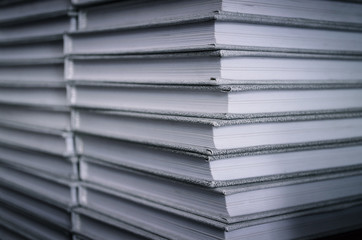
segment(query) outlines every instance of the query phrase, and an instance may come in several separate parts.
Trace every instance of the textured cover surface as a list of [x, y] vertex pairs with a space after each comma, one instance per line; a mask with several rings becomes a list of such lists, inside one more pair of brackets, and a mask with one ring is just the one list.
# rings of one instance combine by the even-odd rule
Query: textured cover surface
[[150, 23], [136, 24], [129, 26], [120, 26], [110, 27], [99, 29], [83, 30], [78, 30], [77, 33], [72, 34], [80, 34], [90, 32], [99, 32], [112, 30], [127, 29], [148, 28], [158, 26], [181, 24], [196, 22], [212, 21], [215, 20], [224, 21], [239, 22], [257, 24], [275, 25], [282, 26], [290, 26], [311, 28], [328, 29], [334, 29], [356, 31], [362, 31], [362, 24], [354, 23], [347, 23], [327, 21], [307, 19], [297, 18], [291, 18], [272, 16], [252, 14], [242, 13], [235, 13], [224, 11], [215, 11], [215, 12], [197, 15], [194, 15], [182, 17], [171, 17], [164, 20], [152, 21]]
[[[158, 90], [156, 89], [167, 90], [192, 91], [193, 94], [204, 93], [225, 93], [225, 95], [230, 92], [255, 92], [255, 94], [271, 90], [276, 91], [286, 92], [289, 90], [303, 90], [352, 89], [362, 88], [362, 83], [331, 84], [261, 84], [239, 85], [198, 86], [194, 85], [157, 85], [143, 84], [98, 82], [70, 81], [69, 82], [73, 88], [88, 86], [95, 88], [100, 87], [105, 87], [113, 90], [118, 88], [122, 90], [128, 89], [143, 89]], [[261, 113], [240, 114], [230, 113], [213, 113], [191, 112], [183, 112], [164, 110], [140, 109], [128, 108], [123, 106], [119, 107], [103, 107], [99, 110], [115, 110], [123, 112], [128, 112], [151, 113], [165, 115], [186, 116], [206, 118], [229, 119], [254, 118], [261, 117], [287, 116], [321, 114], [346, 113], [351, 112], [362, 111], [362, 109], [357, 108], [347, 109], [349, 108], [340, 109], [304, 111]], [[97, 106], [82, 105], [75, 100], [75, 103], [71, 104], [74, 108], [86, 108], [97, 109]], [[99, 99], [100, 103], [105, 100]], [[73, 91], [76, 89], [72, 89], [69, 91]], [[77, 98], [76, 93], [75, 94], [75, 98]]]
[[[27, 192], [33, 196], [38, 197], [47, 201], [47, 198], [50, 203], [54, 205], [59, 206], [65, 209], [69, 208], [77, 204], [76, 194], [76, 190], [77, 182], [58, 178], [42, 172], [31, 169], [18, 166], [1, 163], [2, 171], [11, 171], [16, 174], [27, 178], [23, 180], [21, 176], [19, 180], [14, 179], [9, 180], [3, 176], [1, 181], [3, 185], [10, 186], [18, 190]], [[69, 199], [67, 196], [58, 196], [63, 193], [69, 195]], [[27, 181], [28, 186], [24, 186], [24, 181]]]
[[[362, 145], [362, 138], [354, 138], [352, 139], [343, 139], [328, 141], [322, 141], [309, 143], [295, 144], [284, 144], [265, 146], [252, 147], [239, 149], [223, 150], [208, 150], [192, 148], [186, 148], [168, 144], [162, 145], [151, 143], [136, 142], [133, 144], [137, 144], [143, 148], [150, 148], [162, 151], [168, 151], [173, 152], [177, 154], [184, 154], [201, 158], [203, 160], [211, 161], [221, 159], [232, 157], [267, 154], [299, 151], [321, 149], [325, 149], [338, 147]], [[80, 137], [85, 136], [98, 137], [91, 134], [85, 133], [78, 133], [76, 139], [77, 151], [81, 154], [85, 153], [82, 151], [83, 143]], [[117, 140], [110, 138], [105, 138], [112, 141], [116, 144], [121, 144], [128, 141], [122, 140]], [[100, 139], [104, 139], [103, 137], [99, 137]]]
[[[83, 186], [97, 189], [102, 192], [108, 192], [112, 195], [116, 195], [144, 205], [160, 204], [166, 206], [195, 214], [219, 221], [233, 222], [242, 221], [246, 219], [253, 219], [299, 211], [305, 209], [314, 208], [326, 205], [326, 204], [339, 202], [345, 199], [358, 198], [358, 193], [351, 194], [347, 197], [339, 198], [331, 200], [327, 199], [288, 207], [288, 206], [279, 209], [259, 211], [258, 213], [246, 214], [233, 217], [217, 211], [219, 213], [215, 215], [215, 211], [187, 206], [187, 204], [177, 204], [177, 201], [170, 201], [166, 198], [153, 196], [145, 190], [137, 191], [130, 190], [130, 188], [123, 186], [116, 187], [114, 183], [110, 187], [105, 182], [101, 183], [91, 179], [92, 183], [86, 184], [84, 182], [88, 182], [89, 178], [84, 178], [81, 184]], [[164, 186], [174, 187], [176, 192], [179, 187], [181, 192], [183, 188], [188, 188], [193, 191], [199, 191], [204, 194], [209, 194], [223, 198], [225, 196], [248, 191], [254, 191], [277, 187], [290, 186], [298, 184], [313, 183], [319, 181], [325, 181], [340, 178], [357, 176], [362, 173], [362, 169], [351, 169], [338, 172], [333, 172], [310, 176], [306, 176], [302, 177], [294, 176], [290, 178], [278, 180], [272, 180], [254, 183], [247, 183], [225, 187], [209, 188], [214, 186], [206, 186], [199, 182], [184, 183], [175, 181], [169, 178], [164, 178], [130, 170], [104, 163], [98, 162], [96, 163], [102, 165], [121, 170], [117, 174], [130, 174], [134, 174], [134, 177], [145, 178], [133, 186], [133, 180], [126, 180], [134, 187], [144, 181], [158, 182], [161, 189], [168, 189]], [[111, 178], [107, 181], [114, 181]], [[79, 199], [84, 199], [81, 195]], [[152, 188], [152, 184], [148, 185]], [[97, 186], [94, 185], [96, 182]]]
[[[65, 65], [66, 77], [67, 81], [88, 81], [82, 77], [76, 77], [72, 76], [74, 69], [76, 69], [76, 60], [83, 61], [110, 61], [143, 60], [148, 61], [154, 59], [173, 60], [183, 58], [186, 62], [188, 58], [191, 60], [198, 57], [218, 61], [223, 58], [263, 57], [264, 58], [276, 59], [281, 58], [285, 59], [308, 60], [328, 60], [332, 61], [336, 60], [341, 61], [361, 61], [362, 57], [357, 55], [348, 55], [299, 53], [264, 51], [221, 50], [213, 51], [195, 51], [195, 49], [190, 49], [190, 51], [186, 51], [186, 49], [178, 49], [177, 53], [166, 53], [160, 54], [160, 51], [156, 54], [116, 55], [97, 55], [99, 56], [73, 55], [69, 56]], [[177, 80], [167, 81], [164, 79], [155, 79], [139, 80], [131, 79], [123, 80], [121, 81], [132, 83], [161, 84], [173, 84], [180, 85], [184, 84], [201, 85], [220, 85], [225, 84], [229, 85], [242, 84], [254, 84], [252, 85], [261, 84], [302, 84], [306, 85], [337, 84], [360, 84], [361, 80], [357, 78], [349, 79], [347, 77], [343, 77], [343, 79], [334, 79], [329, 76], [328, 78], [310, 80], [306, 79], [290, 80], [286, 79], [282, 80], [273, 79], [265, 80], [244, 80], [220, 78], [210, 75], [208, 79], [195, 79], [188, 77], [184, 79], [179, 77]], [[185, 51], [180, 54], [179, 51]]]
[[[150, 200], [139, 196], [135, 196], [106, 188], [85, 183], [81, 183], [82, 187], [94, 189], [104, 193], [116, 196], [127, 201], [131, 201], [135, 204], [139, 204], [151, 209], [156, 209], [162, 213], [186, 218], [196, 222], [228, 231], [240, 228], [277, 220], [286, 219], [291, 217], [304, 215], [309, 212], [317, 213], [318, 212], [323, 212], [324, 210], [339, 204], [349, 204], [353, 205], [361, 203], [361, 196], [356, 196], [338, 200], [328, 201], [284, 209], [275, 210], [271, 211], [237, 217], [218, 216], [214, 215], [205, 217], [205, 213], [197, 210], [184, 209], [180, 206], [170, 207], [159, 201], [150, 201]], [[128, 221], [125, 219], [120, 219], [118, 215], [114, 214], [109, 214], [113, 217], [124, 221]]]
[[[324, 169], [320, 170], [302, 171], [294, 173], [272, 175], [248, 178], [242, 178], [231, 180], [210, 180], [166, 172], [161, 170], [154, 170], [146, 168], [123, 165], [114, 162], [97, 159], [90, 157], [82, 157], [81, 160], [87, 162], [94, 163], [110, 167], [114, 169], [119, 169], [122, 171], [131, 172], [135, 171], [134, 174], [140, 174], [144, 173], [149, 176], [153, 175], [158, 176], [172, 180], [180, 181], [197, 185], [214, 188], [218, 192], [226, 194], [230, 191], [232, 193], [238, 189], [240, 191], [251, 189], [259, 189], [265, 186], [269, 186], [273, 187], [285, 184], [290, 184], [321, 180], [325, 179], [324, 175], [329, 174], [326, 178], [335, 176], [338, 177], [343, 176], [344, 171], [348, 177], [350, 171], [354, 171], [362, 168], [362, 164], [350, 166]], [[236, 189], [223, 187], [234, 186]]]
[[[66, 52], [72, 54], [73, 50], [68, 47], [73, 43], [67, 43], [68, 41], [72, 42], [72, 36], [76, 37], [76, 35], [86, 36], [88, 34], [101, 34], [105, 32], [120, 32], [130, 30], [137, 30], [150, 29], [160, 27], [177, 27], [183, 24], [201, 23], [210, 22], [208, 23], [219, 22], [225, 22], [249, 24], [279, 26], [310, 29], [337, 30], [341, 30], [355, 32], [357, 33], [362, 31], [362, 24], [350, 23], [351, 24], [325, 21], [310, 20], [299, 18], [288, 18], [259, 15], [234, 13], [219, 11], [217, 11], [212, 13], [183, 17], [174, 18], [148, 23], [138, 25], [117, 27], [118, 26], [99, 29], [87, 30], [79, 30], [68, 35], [66, 42]], [[120, 53], [120, 54], [131, 53], [146, 53], [191, 51], [214, 50], [238, 50], [276, 52], [310, 53], [344, 55], [360, 55], [362, 51], [357, 49], [355, 50], [332, 50], [312, 49], [312, 47], [301, 49], [297, 47], [281, 47], [243, 46], [223, 44], [216, 44], [211, 38], [208, 44], [195, 45], [192, 47], [160, 48], [150, 49], [144, 48], [140, 50], [123, 49], [114, 51], [113, 54]]]
[[213, 119], [193, 117], [182, 116], [162, 115], [158, 114], [138, 113], [98, 110], [100, 111], [91, 110], [87, 111], [92, 112], [99, 114], [120, 116], [120, 117], [124, 116], [138, 118], [150, 119], [170, 121], [185, 122], [202, 124], [209, 125], [216, 127], [225, 126], [244, 124], [276, 122], [306, 121], [319, 120], [335, 119], [352, 118], [358, 118], [362, 117], [362, 112], [354, 111], [339, 112], [327, 114], [320, 114], [291, 116], [289, 115], [273, 117], [263, 117], [239, 119]]

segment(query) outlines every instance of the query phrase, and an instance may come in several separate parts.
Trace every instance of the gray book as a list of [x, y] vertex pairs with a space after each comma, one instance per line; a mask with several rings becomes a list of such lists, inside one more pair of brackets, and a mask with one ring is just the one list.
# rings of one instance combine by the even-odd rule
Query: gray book
[[46, 82], [36, 84], [32, 83], [24, 84], [0, 84], [0, 101], [2, 104], [23, 106], [26, 107], [32, 106], [33, 107], [37, 107], [60, 108], [64, 109], [67, 105], [67, 93], [64, 84], [57, 85], [53, 85]]
[[296, 116], [274, 117], [226, 120], [220, 119], [197, 118], [178, 116], [134, 113], [103, 111], [98, 111], [76, 110], [73, 115], [73, 127], [76, 132], [80, 132], [126, 140], [149, 143], [153, 143], [159, 145], [171, 145], [191, 148], [208, 149], [209, 151], [252, 147], [282, 144], [287, 144], [336, 140], [346, 138], [356, 138], [361, 137], [361, 119], [360, 112], [355, 112], [336, 114], [328, 114]]
[[35, 151], [20, 147], [2, 143], [0, 145], [0, 163], [3, 163], [27, 168], [32, 169], [65, 179], [72, 179], [74, 180], [78, 178], [78, 174], [77, 157], [65, 157], [53, 154], [46, 153]]
[[43, 128], [14, 123], [7, 123], [3, 122], [0, 126], [0, 142], [10, 145], [17, 146], [37, 151], [53, 154], [60, 156], [66, 157], [70, 157], [75, 155], [73, 138], [73, 134], [70, 132], [46, 128]]
[[0, 230], [2, 234], [3, 239], [6, 240], [20, 239], [27, 240], [35, 240], [37, 239], [30, 237], [32, 236], [27, 236], [27, 234], [25, 233], [19, 232], [16, 226], [5, 226], [4, 223], [0, 226]]
[[240, 118], [254, 116], [290, 115], [299, 114], [312, 114], [316, 112], [343, 111], [354, 109], [362, 109], [362, 86], [354, 84], [336, 85], [330, 84], [326, 85], [279, 85], [275, 84], [267, 85], [223, 85], [215, 87], [174, 85], [175, 86], [150, 85], [91, 83], [76, 82], [70, 90], [70, 105], [76, 107], [140, 112], [207, 117], [224, 118]]
[[[301, 2], [284, 0], [257, 0], [252, 1], [232, 0], [200, 0], [191, 2], [186, 0], [172, 0], [166, 1], [158, 0], [154, 1], [144, 0], [133, 1], [131, 0], [104, 4], [111, 1], [103, 0], [72, 0], [73, 5], [80, 6], [79, 25], [79, 30], [107, 28], [117, 26], [131, 26], [154, 23], [175, 21], [175, 19], [212, 14], [216, 12], [225, 12], [239, 14], [261, 20], [265, 17], [269, 17], [282, 18], [284, 23], [320, 23], [318, 24], [329, 22], [331, 26], [341, 24], [349, 25], [360, 24], [362, 20], [361, 16], [362, 10], [361, 6], [357, 3], [342, 1], [338, 1], [310, 0]], [[84, 7], [85, 5], [98, 3], [98, 5], [91, 7]]]
[[33, 61], [37, 59], [48, 59], [59, 58], [63, 57], [63, 37], [55, 37], [43, 38], [29, 40], [15, 41], [4, 42], [0, 43], [0, 61], [13, 61], [17, 60], [19, 61], [28, 60]]
[[37, 195], [28, 190], [18, 189], [14, 186], [10, 185], [0, 185], [1, 192], [3, 193], [0, 197], [0, 202], [4, 203], [9, 206], [13, 207], [20, 210], [24, 213], [34, 217], [34, 221], [38, 220], [42, 220], [47, 222], [52, 225], [62, 229], [67, 230], [71, 229], [71, 209], [66, 206], [62, 206], [58, 204], [54, 204], [51, 200], [47, 200], [46, 198]]
[[32, 19], [41, 18], [58, 15], [65, 14], [71, 7], [70, 1], [66, 0], [49, 0], [45, 1], [39, 0], [33, 1], [11, 1], [7, 4], [3, 4], [0, 9], [0, 24], [10, 24], [18, 21], [22, 21]]
[[14, 207], [10, 207], [6, 204], [2, 203], [0, 204], [1, 218], [0, 216], [1, 225], [4, 225], [14, 229], [22, 234], [26, 234], [27, 238], [34, 239], [44, 239], [65, 240], [69, 240], [71, 236], [71, 231], [60, 228], [46, 221], [37, 218], [28, 214], [24, 213], [24, 211], [20, 209], [20, 210]]
[[115, 220], [110, 218], [106, 216], [93, 211], [89, 209], [84, 209], [77, 207], [73, 213], [72, 217], [74, 226], [73, 229], [74, 234], [73, 236], [74, 240], [109, 240], [118, 239], [137, 240], [156, 239], [161, 240], [165, 240], [166, 238], [160, 236], [159, 234], [146, 231], [136, 226], [129, 225], [125, 222]]
[[53, 176], [48, 173], [44, 173], [40, 171], [14, 165], [9, 165], [1, 162], [0, 169], [1, 174], [0, 176], [0, 180], [3, 185], [18, 189], [20, 191], [29, 192], [33, 195], [41, 197], [50, 201], [55, 205], [61, 206], [69, 209], [77, 204], [76, 191], [76, 182], [66, 179], [59, 178], [58, 176]]
[[60, 83], [64, 82], [64, 61], [62, 57], [57, 59], [42, 59], [36, 60], [12, 61], [8, 60], [5, 62], [0, 62], [0, 72], [1, 76], [0, 79], [0, 83], [11, 83], [15, 84], [24, 82], [25, 84], [33, 82], [39, 82]]
[[148, 201], [159, 203], [170, 207], [189, 212], [222, 222], [235, 222], [282, 214], [299, 210], [317, 207], [329, 201], [338, 202], [345, 198], [355, 197], [362, 194], [360, 187], [362, 182], [361, 167], [352, 170], [333, 173], [302, 177], [295, 177], [286, 179], [213, 188], [202, 186], [196, 182], [192, 183], [187, 183], [123, 168], [97, 161], [82, 160], [80, 164], [80, 176], [84, 190], [80, 190], [80, 203], [90, 207], [94, 207], [87, 204], [91, 201], [85, 196], [92, 195], [92, 186], [97, 185], [101, 189], [113, 189], [119, 192], [138, 197]]
[[[351, 202], [346, 201], [339, 204], [329, 204], [313, 209], [256, 220], [245, 221], [233, 224], [224, 224], [193, 214], [166, 207], [156, 205], [138, 198], [133, 201], [129, 198], [100, 190], [95, 190], [92, 194], [93, 196], [88, 195], [85, 199], [87, 207], [79, 208], [75, 210], [74, 224], [76, 232], [97, 239], [104, 239], [105, 235], [109, 239], [118, 239], [117, 233], [123, 229], [136, 233], [151, 239], [261, 239], [289, 239], [310, 238], [323, 235], [329, 235], [338, 232], [358, 228], [361, 223], [361, 208], [360, 201]], [[107, 231], [113, 228], [120, 229], [117, 231]], [[89, 206], [92, 206], [93, 210], [89, 210]], [[211, 203], [204, 203], [207, 205]]]
[[210, 19], [204, 17], [193, 19], [193, 23], [183, 23], [192, 20], [186, 19], [175, 25], [168, 23], [164, 26], [144, 26], [143, 28], [137, 27], [136, 29], [122, 28], [117, 28], [105, 30], [97, 30], [79, 31], [69, 34], [65, 39], [65, 52], [69, 54], [105, 54], [147, 52], [174, 51], [189, 51], [197, 49], [207, 49], [211, 50], [226, 49], [298, 52], [322, 53], [357, 54], [362, 52], [362, 33], [355, 31], [324, 29], [296, 26], [283, 26], [283, 21], [277, 25], [269, 25], [274, 20], [266, 21], [246, 21], [244, 16], [239, 17], [223, 13], [218, 13]]
[[47, 128], [60, 130], [67, 131], [71, 130], [70, 111], [71, 110], [67, 107], [58, 106], [50, 107], [45, 106], [41, 107], [33, 105], [34, 106], [30, 106], [29, 102], [27, 102], [29, 105], [6, 104], [0, 104], [0, 110], [3, 114], [0, 115], [0, 122], [9, 123], [13, 123], [22, 124], [28, 126], [42, 127]]
[[76, 141], [77, 153], [82, 156], [83, 161], [97, 161], [110, 163], [120, 166], [188, 182], [196, 182], [208, 186], [223, 186], [233, 184], [288, 178], [292, 176], [305, 176], [334, 171], [347, 167], [352, 168], [362, 164], [361, 156], [362, 152], [361, 141], [345, 139], [345, 141], [313, 144], [308, 143], [293, 145], [286, 145], [270, 147], [244, 149], [240, 149], [231, 152], [213, 153], [202, 152], [198, 153], [181, 149], [160, 147], [83, 134], [77, 134]]
[[64, 14], [46, 18], [46, 22], [44, 19], [38, 19], [30, 20], [24, 19], [21, 21], [12, 23], [11, 25], [6, 25], [1, 27], [0, 43], [5, 42], [18, 41], [31, 38], [36, 39], [44, 37], [49, 37], [51, 36], [56, 37], [62, 36], [65, 31], [69, 31], [75, 28], [75, 20], [72, 20], [65, 12]]
[[171, 54], [133, 55], [125, 56], [75, 56], [68, 58], [65, 64], [65, 78], [69, 81], [115, 82], [132, 83], [183, 84], [209, 85], [228, 84], [293, 83], [322, 83], [326, 84], [335, 83], [361, 83], [361, 58], [356, 56], [300, 54], [269, 52], [237, 51], [223, 51], [200, 52]]

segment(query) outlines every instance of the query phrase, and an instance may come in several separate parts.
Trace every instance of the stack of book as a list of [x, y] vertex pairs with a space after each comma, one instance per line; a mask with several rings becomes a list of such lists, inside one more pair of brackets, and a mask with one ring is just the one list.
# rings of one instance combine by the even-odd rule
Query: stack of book
[[77, 204], [75, 180], [77, 180], [78, 173], [71, 127], [70, 109], [68, 105], [64, 75], [63, 33], [75, 27], [75, 20], [72, 16], [70, 1], [63, 0], [35, 1], [18, 1], [1, 1], [0, 6], [0, 209], [1, 239], [71, 239], [71, 208]]
[[234, 1], [230, 0], [168, 1], [125, 1], [114, 3], [73, 0], [79, 9], [78, 29], [65, 37], [65, 51], [68, 55], [65, 66], [65, 76], [70, 85], [73, 127], [76, 137], [76, 150], [80, 157], [79, 207], [73, 212], [73, 229], [78, 239], [138, 239], [142, 237], [154, 239], [289, 239], [324, 236], [361, 227], [362, 199], [362, 10], [361, 4], [333, 1], [286, 1], [280, 0]]
[[350, 1], [307, 0], [303, 1], [281, 0], [136, 0], [113, 1], [107, 0], [50, 0], [46, 1], [4, 0], [0, 5], [0, 239], [33, 239], [113, 240], [120, 239], [196, 239], [209, 240], [317, 238], [360, 229], [362, 225], [362, 43], [362, 4]]

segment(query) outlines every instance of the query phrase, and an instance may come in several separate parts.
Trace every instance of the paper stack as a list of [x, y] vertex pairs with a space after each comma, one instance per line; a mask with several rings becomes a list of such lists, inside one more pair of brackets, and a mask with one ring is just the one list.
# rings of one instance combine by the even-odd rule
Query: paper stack
[[74, 211], [74, 230], [77, 234], [93, 239], [118, 239], [119, 231], [124, 230], [152, 239], [290, 239], [328, 235], [354, 229], [361, 225], [362, 161], [362, 111], [361, 67], [362, 39], [362, 5], [338, 2], [310, 1], [300, 3], [293, 1], [125, 1], [117, 3], [92, 5], [96, 2], [79, 1], [79, 28], [65, 37], [65, 50], [69, 57], [66, 63], [66, 77], [72, 86], [73, 127], [76, 133], [76, 148], [81, 157], [80, 164], [79, 208]]
[[70, 123], [70, 109], [67, 102], [66, 86], [64, 76], [63, 34], [76, 26], [72, 15], [70, 2], [57, 0], [51, 1], [2, 1], [0, 9], [0, 159], [1, 166], [0, 171], [0, 211], [1, 239], [70, 239], [72, 235], [71, 228], [71, 208], [76, 205], [76, 188], [75, 184], [78, 174], [76, 157], [74, 150], [74, 143]]
[[[8, 142], [0, 152], [7, 154], [1, 176], [4, 187], [4, 202], [13, 208], [4, 207], [7, 234], [21, 234], [11, 227], [19, 222], [31, 229], [37, 229], [43, 238], [52, 234], [49, 227], [38, 226], [15, 209], [27, 209], [34, 216], [54, 222], [55, 209], [67, 219], [71, 212], [71, 221], [65, 231], [71, 231], [73, 239], [83, 240], [140, 239], [284, 239], [317, 238], [358, 230], [362, 227], [362, 59], [362, 4], [343, 1], [308, 0], [302, 2], [287, 0], [211, 0], [130, 1], [71, 0], [77, 19], [76, 27], [68, 28], [64, 36], [64, 76], [48, 66], [63, 66], [61, 62], [42, 57], [35, 61], [35, 53], [51, 54], [41, 44], [27, 49], [35, 52], [26, 60], [3, 61], [2, 76], [18, 85], [5, 85], [0, 98], [4, 98], [4, 117], [17, 116], [3, 121], [1, 138]], [[65, 120], [69, 113], [68, 103], [71, 111], [71, 123], [60, 127], [54, 115], [60, 105]], [[11, 53], [30, 44], [4, 41], [4, 51]], [[75, 167], [74, 153], [79, 157], [79, 168]], [[40, 214], [40, 204], [51, 207]], [[63, 141], [55, 137], [45, 139], [42, 135], [61, 136]], [[25, 151], [34, 151], [24, 162]], [[74, 151], [68, 146], [73, 146], [71, 132], [75, 136]], [[62, 88], [63, 94], [49, 93]], [[69, 159], [68, 170], [63, 169], [65, 162]], [[57, 74], [59, 81], [50, 81]], [[71, 181], [77, 174], [80, 181]], [[22, 57], [27, 51], [19, 50]], [[8, 29], [15, 32], [15, 25]]]

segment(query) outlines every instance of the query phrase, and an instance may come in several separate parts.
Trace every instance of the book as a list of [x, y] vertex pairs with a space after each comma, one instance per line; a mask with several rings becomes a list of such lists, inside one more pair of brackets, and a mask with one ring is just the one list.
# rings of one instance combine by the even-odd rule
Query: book
[[250, 22], [245, 21], [244, 17], [230, 16], [226, 14], [219, 13], [213, 17], [217, 20], [200, 18], [193, 19], [191, 23], [183, 23], [190, 19], [180, 20], [181, 24], [172, 24], [168, 23], [164, 26], [157, 25], [153, 26], [148, 25], [131, 29], [129, 27], [119, 28], [83, 31], [77, 31], [73, 33], [69, 33], [65, 39], [65, 53], [70, 54], [105, 54], [151, 52], [173, 52], [188, 51], [200, 49], [217, 50], [225, 49], [238, 50], [297, 52], [314, 53], [357, 54], [362, 52], [362, 34], [357, 31], [350, 31], [338, 29], [319, 29], [315, 27], [290, 26], [281, 24], [270, 25], [268, 21], [263, 22], [255, 20]]
[[19, 239], [30, 240], [28, 239], [34, 240], [31, 238], [27, 238], [26, 234], [24, 233], [20, 233], [15, 226], [9, 227], [11, 226], [5, 226], [4, 224], [0, 226], [0, 230], [2, 234], [2, 236], [4, 240]]
[[59, 16], [57, 15], [46, 18], [46, 22], [44, 19], [32, 19], [34, 20], [24, 18], [22, 21], [16, 22], [2, 26], [1, 28], [0, 43], [6, 42], [36, 39], [47, 37], [62, 37], [63, 33], [72, 29], [75, 29], [75, 20], [73, 20], [65, 13]]
[[62, 131], [58, 130], [37, 127], [25, 126], [21, 124], [11, 123], [2, 123], [0, 126], [0, 142], [11, 145], [22, 147], [33, 150], [38, 151], [54, 154], [61, 156], [66, 157], [74, 156], [73, 136], [71, 132]]
[[[362, 194], [360, 187], [362, 180], [361, 167], [352, 170], [326, 174], [318, 174], [314, 176], [292, 177], [286, 179], [253, 183], [241, 184], [212, 188], [203, 186], [197, 183], [187, 183], [123, 168], [97, 161], [81, 161], [80, 172], [80, 204], [92, 208], [97, 206], [91, 206], [91, 198], [97, 199], [104, 204], [107, 200], [102, 201], [96, 192], [111, 189], [114, 193], [119, 192], [140, 198], [145, 202], [155, 202], [173, 208], [203, 216], [216, 221], [228, 223], [243, 221], [247, 219], [257, 219], [269, 216], [278, 215], [321, 206], [326, 202], [338, 202], [346, 198], [353, 198]], [[103, 207], [113, 208], [112, 204]]]
[[46, 83], [44, 84], [39, 84], [35, 85], [33, 84], [25, 85], [14, 84], [16, 85], [4, 84], [0, 84], [0, 102], [3, 104], [42, 107], [63, 107], [67, 106], [67, 96], [66, 89], [64, 85], [56, 86], [49, 85]]
[[14, 123], [28, 125], [37, 127], [41, 127], [66, 131], [70, 131], [71, 127], [70, 114], [70, 110], [68, 107], [60, 106], [53, 106], [49, 107], [45, 106], [29, 106], [31, 103], [28, 102], [28, 106], [13, 104], [0, 104], [0, 110], [3, 114], [0, 115], [0, 122], [9, 123]]
[[32, 61], [40, 59], [58, 59], [63, 57], [63, 41], [62, 37], [54, 37], [52, 36], [47, 38], [41, 37], [43, 38], [28, 40], [14, 41], [4, 42], [0, 43], [0, 61], [4, 62], [5, 61], [22, 61], [27, 60]]
[[49, 59], [34, 61], [36, 60], [26, 61], [8, 61], [0, 63], [0, 72], [1, 76], [0, 78], [0, 82], [10, 82], [14, 83], [25, 82], [41, 82], [60, 83], [64, 81], [64, 61], [61, 57], [61, 59]]
[[362, 133], [361, 125], [362, 120], [359, 112], [341, 114], [313, 115], [240, 119], [227, 120], [151, 114], [103, 111], [75, 110], [72, 118], [74, 130], [79, 133], [87, 133], [95, 135], [136, 142], [141, 142], [159, 145], [170, 145], [183, 147], [191, 149], [207, 149], [212, 152], [215, 148], [217, 150], [243, 148], [283, 144], [290, 144], [334, 140], [346, 138], [356, 138], [361, 137]]
[[[96, 239], [101, 239], [105, 236], [109, 239], [117, 239], [117, 234], [123, 230], [131, 231], [142, 236], [146, 236], [149, 239], [271, 239], [297, 239], [303, 237], [327, 236], [337, 232], [352, 230], [359, 228], [361, 221], [359, 216], [361, 211], [360, 201], [350, 202], [342, 202], [338, 204], [328, 204], [316, 209], [311, 209], [283, 215], [256, 220], [245, 221], [233, 224], [223, 224], [197, 215], [150, 203], [142, 204], [140, 198], [136, 199], [127, 198], [118, 193], [115, 195], [100, 191], [97, 198], [87, 197], [87, 206], [92, 206], [92, 211], [82, 203], [82, 208], [76, 208], [74, 212], [75, 232]], [[110, 204], [114, 207], [110, 209]]]
[[73, 179], [73, 180], [78, 178], [77, 158], [75, 156], [66, 158], [58, 155], [35, 151], [5, 143], [0, 143], [0, 163], [4, 163], [10, 165], [24, 167], [29, 169], [33, 169], [38, 171], [45, 172], [53, 176], [57, 176], [58, 178], [69, 179]]
[[37, 0], [29, 2], [30, 1], [21, 1], [9, 1], [7, 4], [3, 3], [0, 10], [0, 25], [6, 24], [10, 24], [19, 21], [26, 21], [32, 19], [45, 18], [51, 16], [65, 14], [71, 9], [70, 1], [66, 0], [49, 0], [45, 1]]
[[165, 239], [167, 238], [162, 238], [159, 234], [148, 232], [135, 226], [132, 226], [124, 222], [118, 221], [113, 221], [118, 223], [116, 225], [112, 224], [109, 217], [87, 209], [77, 208], [74, 212], [73, 217], [74, 229], [73, 227], [74, 234], [73, 236], [75, 240], [82, 240], [101, 239], [105, 238], [109, 240], [114, 239], [119, 239], [119, 238], [132, 240], [161, 239]]
[[136, 83], [212, 85], [225, 84], [244, 84], [309, 83], [329, 84], [334, 83], [360, 83], [361, 69], [361, 58], [356, 56], [319, 55], [244, 51], [228, 51], [222, 50], [220, 51], [166, 54], [133, 55], [121, 56], [73, 56], [68, 58], [65, 63], [65, 77], [67, 81], [83, 81]]
[[14, 207], [10, 207], [2, 202], [0, 205], [0, 210], [2, 213], [0, 219], [2, 224], [11, 228], [16, 229], [16, 232], [21, 232], [20, 235], [24, 234], [27, 236], [25, 239], [29, 238], [32, 239], [45, 239], [49, 238], [57, 240], [67, 240], [71, 238], [71, 232], [58, 227], [53, 225], [48, 222], [39, 219], [24, 213], [23, 211], [18, 209]]
[[361, 141], [350, 142], [346, 140], [345, 142], [310, 144], [301, 145], [276, 146], [268, 148], [255, 148], [238, 151], [222, 153], [195, 152], [182, 149], [158, 147], [101, 137], [83, 134], [76, 134], [76, 142], [77, 152], [85, 162], [106, 162], [127, 168], [158, 175], [187, 182], [197, 182], [206, 186], [223, 186], [231, 184], [281, 179], [293, 176], [313, 175], [348, 167], [352, 168], [362, 164], [361, 155]]
[[331, 84], [327, 86], [317, 85], [278, 85], [274, 84], [268, 85], [250, 85], [246, 86], [228, 85], [212, 86], [208, 87], [202, 86], [184, 86], [136, 85], [128, 84], [86, 83], [76, 83], [71, 87], [70, 102], [71, 106], [85, 108], [128, 111], [133, 112], [145, 112], [175, 115], [227, 118], [253, 116], [281, 115], [286, 112], [291, 115], [300, 112], [311, 112], [332, 111], [358, 109], [362, 109], [362, 88], [356, 84], [340, 86]]
[[9, 187], [18, 189], [20, 191], [29, 192], [33, 195], [35, 195], [52, 202], [55, 205], [66, 206], [68, 209], [77, 204], [76, 193], [76, 183], [68, 179], [59, 178], [58, 176], [53, 176], [47, 173], [19, 166], [4, 164], [6, 163], [0, 163], [0, 173], [1, 171], [0, 180], [1, 184]]
[[5, 203], [6, 205], [14, 207], [21, 210], [24, 214], [28, 214], [33, 216], [36, 220], [40, 219], [58, 227], [68, 230], [71, 226], [71, 216], [70, 209], [66, 206], [62, 206], [58, 204], [54, 204], [50, 201], [38, 196], [35, 194], [28, 191], [24, 191], [24, 189], [17, 189], [13, 186], [8, 186], [0, 185], [1, 192], [3, 193], [0, 197], [0, 202]]
[[[343, 23], [350, 26], [354, 24], [359, 25], [362, 19], [361, 16], [362, 11], [359, 3], [348, 1], [316, 1], [310, 0], [301, 2], [284, 0], [262, 0], [252, 1], [230, 0], [200, 0], [191, 2], [186, 0], [177, 1], [175, 0], [164, 1], [160, 0], [152, 1], [127, 1], [106, 3], [111, 1], [93, 0], [73, 0], [72, 3], [80, 7], [79, 20], [79, 30], [108, 28], [116, 26], [132, 26], [152, 23], [167, 22], [171, 22], [181, 18], [190, 18], [196, 16], [206, 16], [211, 14], [227, 12], [225, 13], [241, 14], [245, 17], [263, 19], [263, 17], [272, 17], [283, 20], [284, 24], [293, 22], [306, 23], [320, 23], [333, 22], [335, 26]], [[97, 3], [96, 6], [87, 7], [86, 4]]]

